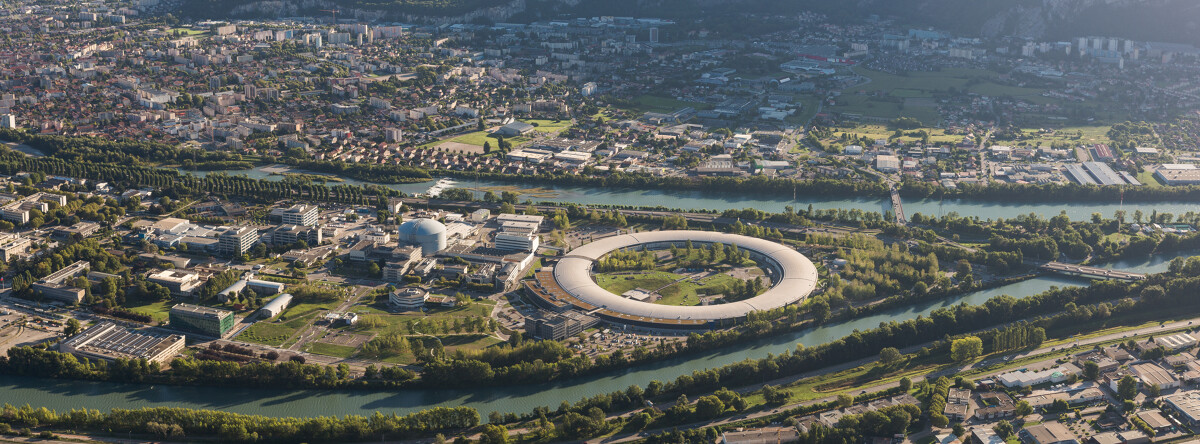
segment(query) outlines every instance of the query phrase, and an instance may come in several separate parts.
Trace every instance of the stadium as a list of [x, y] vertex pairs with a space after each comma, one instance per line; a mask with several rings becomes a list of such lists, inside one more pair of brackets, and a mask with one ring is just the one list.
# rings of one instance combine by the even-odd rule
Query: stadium
[[[611, 322], [654, 328], [703, 329], [725, 326], [746, 318], [750, 312], [776, 309], [801, 301], [810, 294], [817, 284], [817, 268], [808, 258], [791, 248], [771, 241], [739, 235], [715, 232], [678, 230], [647, 232], [613, 236], [580, 247], [567, 253], [551, 270], [543, 270], [537, 273], [535, 281], [526, 283], [526, 289], [536, 304], [546, 309], [558, 312], [575, 309]], [[665, 249], [673, 245], [682, 246], [689, 241], [697, 247], [715, 243], [737, 246], [746, 251], [772, 277], [773, 286], [764, 293], [749, 299], [723, 304], [692, 306], [661, 305], [629, 299], [605, 290], [593, 279], [592, 268], [595, 262], [612, 251], [634, 248]]]

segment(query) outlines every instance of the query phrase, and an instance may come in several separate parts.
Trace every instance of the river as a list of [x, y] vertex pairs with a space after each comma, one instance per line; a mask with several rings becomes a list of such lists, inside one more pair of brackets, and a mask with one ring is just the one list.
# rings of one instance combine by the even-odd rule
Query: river
[[[798, 342], [812, 347], [846, 336], [854, 331], [875, 328], [882, 322], [907, 320], [935, 309], [960, 303], [979, 304], [996, 295], [1007, 294], [1020, 298], [1039, 293], [1054, 287], [1085, 285], [1087, 281], [1069, 277], [1043, 276], [1037, 278], [939, 301], [922, 303], [853, 320], [754, 341], [708, 352], [639, 366], [623, 371], [538, 385], [460, 390], [428, 389], [385, 392], [340, 390], [301, 390], [163, 386], [58, 380], [6, 376], [0, 380], [0, 402], [17, 405], [28, 404], [62, 411], [81, 408], [101, 409], [167, 406], [213, 409], [249, 414], [304, 417], [355, 414], [367, 415], [377, 411], [401, 414], [437, 406], [467, 406], [475, 408], [485, 417], [492, 411], [526, 413], [538, 406], [556, 407], [563, 401], [575, 401], [589, 396], [623, 389], [634, 384], [642, 386], [652, 380], [668, 381], [694, 370], [717, 367], [747, 359], [756, 359], [794, 349]], [[1098, 265], [1132, 271], [1150, 273], [1164, 271], [1172, 258], [1189, 254], [1155, 256], [1144, 260], [1120, 261]]]
[[[870, 212], [890, 211], [890, 199], [799, 195], [795, 198], [712, 191], [617, 189], [609, 188], [544, 185], [527, 185], [514, 182], [478, 181], [456, 178], [454, 187], [474, 189], [478, 187], [480, 191], [493, 190], [526, 191], [520, 200], [568, 202], [590, 205], [662, 206], [673, 208], [718, 210], [752, 208], [775, 213], [784, 211], [788, 205], [801, 210], [811, 204], [814, 209], [857, 209]], [[929, 199], [904, 199], [905, 213], [941, 216], [954, 212], [986, 219], [1011, 218], [1019, 214], [1035, 213], [1047, 218], [1055, 216], [1064, 211], [1074, 220], [1088, 219], [1097, 212], [1110, 219], [1117, 210], [1126, 210], [1131, 221], [1134, 211], [1141, 210], [1148, 216], [1154, 210], [1178, 215], [1200, 209], [1200, 204], [1187, 202], [1158, 202], [1121, 204], [1116, 198], [1111, 202], [1044, 202], [1038, 203], [996, 202], [960, 199], [941, 200]], [[282, 180], [283, 176], [271, 174], [261, 168], [223, 172], [232, 175], [244, 175], [257, 179]], [[385, 186], [411, 194], [423, 193], [437, 181], [433, 181]], [[366, 182], [345, 178], [343, 183], [360, 185]], [[202, 171], [195, 172], [179, 170], [183, 173], [203, 176], [210, 173]]]

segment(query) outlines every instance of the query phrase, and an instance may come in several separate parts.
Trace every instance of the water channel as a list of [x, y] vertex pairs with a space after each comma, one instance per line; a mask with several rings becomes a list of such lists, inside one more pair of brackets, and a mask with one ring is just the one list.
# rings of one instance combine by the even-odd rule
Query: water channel
[[[996, 288], [970, 293], [942, 301], [922, 303], [854, 320], [769, 338], [611, 373], [539, 385], [458, 390], [431, 389], [384, 392], [341, 390], [298, 390], [163, 386], [58, 380], [5, 376], [0, 379], [0, 402], [16, 405], [28, 404], [63, 411], [75, 408], [101, 409], [164, 406], [215, 409], [248, 414], [307, 417], [325, 415], [368, 414], [378, 411], [401, 414], [437, 406], [468, 406], [477, 409], [484, 417], [492, 411], [525, 413], [538, 406], [556, 407], [563, 401], [575, 401], [592, 395], [620, 390], [635, 384], [643, 386], [652, 379], [667, 381], [696, 370], [721, 366], [749, 358], [756, 359], [793, 349], [798, 342], [812, 347], [845, 336], [855, 331], [875, 328], [880, 322], [908, 320], [937, 308], [961, 303], [979, 304], [996, 295], [1006, 294], [1020, 298], [1039, 293], [1055, 286], [1086, 285], [1087, 281], [1069, 277], [1044, 276]], [[1141, 260], [1128, 260], [1098, 265], [1137, 272], [1161, 272], [1175, 255], [1163, 255]]]
[[[563, 186], [508, 182], [456, 179], [453, 187], [495, 191], [497, 195], [503, 190], [527, 192], [519, 199], [536, 201], [571, 202], [588, 205], [665, 206], [670, 208], [723, 210], [752, 208], [768, 212], [782, 212], [788, 205], [800, 209], [811, 205], [816, 209], [857, 209], [869, 212], [881, 212], [890, 209], [890, 200], [885, 197], [878, 198], [832, 197], [798, 195], [795, 200], [787, 196], [760, 196], [712, 191], [617, 189], [608, 188]], [[930, 199], [904, 199], [905, 213], [942, 216], [954, 212], [966, 216], [977, 216], [983, 219], [1011, 218], [1019, 214], [1035, 213], [1047, 218], [1055, 216], [1064, 211], [1074, 220], [1085, 220], [1097, 212], [1110, 219], [1116, 210], [1125, 210], [1131, 219], [1135, 210], [1141, 210], [1148, 216], [1153, 210], [1179, 215], [1187, 212], [1200, 210], [1200, 204], [1184, 202], [1121, 203], [1115, 195], [1112, 202], [1041, 202], [1035, 203], [999, 202], [959, 199], [942, 200]], [[223, 171], [232, 176], [243, 175], [257, 179], [282, 180], [283, 176], [274, 175], [262, 168], [244, 170]], [[423, 193], [437, 181], [431, 181], [386, 186], [411, 194]], [[358, 185], [366, 182], [346, 178], [343, 183]], [[202, 176], [209, 173], [202, 171], [194, 172], [180, 172]]]

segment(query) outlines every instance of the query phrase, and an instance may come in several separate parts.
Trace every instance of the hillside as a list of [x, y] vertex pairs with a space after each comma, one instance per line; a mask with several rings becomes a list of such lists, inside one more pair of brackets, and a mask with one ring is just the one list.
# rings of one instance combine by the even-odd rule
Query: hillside
[[482, 19], [493, 20], [529, 21], [570, 16], [612, 15], [674, 18], [682, 21], [701, 20], [718, 28], [754, 30], [741, 21], [740, 13], [789, 14], [804, 10], [821, 12], [836, 20], [858, 21], [871, 14], [896, 18], [902, 23], [917, 27], [931, 26], [951, 30], [958, 34], [989, 37], [1010, 36], [1038, 39], [1065, 39], [1073, 36], [1102, 35], [1149, 41], [1165, 41], [1200, 44], [1200, 3], [1193, 0], [858, 0], [854, 1], [796, 0], [782, 2], [774, 0], [264, 0], [249, 2], [238, 0], [185, 0], [180, 15], [192, 18], [252, 18], [304, 15], [325, 16], [321, 9], [340, 8], [344, 17], [354, 16], [364, 20], [402, 20], [444, 22]]

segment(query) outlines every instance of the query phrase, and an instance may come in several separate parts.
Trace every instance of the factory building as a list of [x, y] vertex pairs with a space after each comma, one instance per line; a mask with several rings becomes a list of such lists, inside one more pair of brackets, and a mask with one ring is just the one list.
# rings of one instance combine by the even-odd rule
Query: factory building
[[235, 323], [233, 312], [214, 308], [187, 304], [177, 304], [169, 310], [169, 325], [175, 329], [218, 338], [223, 336], [232, 328]]

